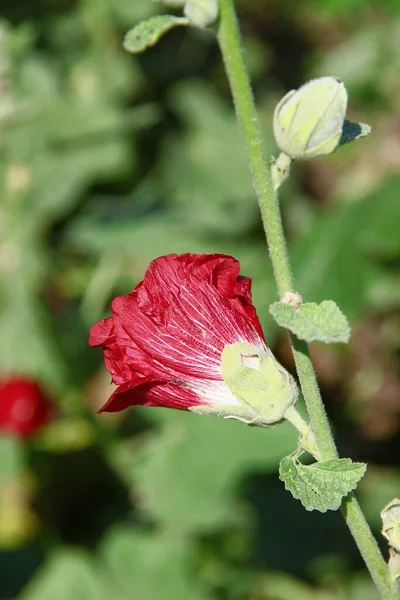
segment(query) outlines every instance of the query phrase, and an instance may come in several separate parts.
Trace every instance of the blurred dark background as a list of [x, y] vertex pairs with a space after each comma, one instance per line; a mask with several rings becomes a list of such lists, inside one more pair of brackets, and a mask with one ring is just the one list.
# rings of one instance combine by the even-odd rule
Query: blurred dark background
[[[225, 252], [240, 259], [243, 273], [253, 278], [254, 298], [270, 345], [289, 370], [294, 368], [285, 337], [274, 325], [267, 310], [276, 293], [247, 165], [214, 32], [185, 28], [174, 30], [143, 55], [133, 57], [122, 50], [123, 33], [141, 20], [166, 8], [148, 0], [2, 0], [0, 18], [0, 428], [0, 599], [39, 600], [342, 600], [370, 600], [378, 598], [339, 513], [307, 513], [277, 478], [278, 461], [296, 447], [295, 433], [286, 425], [270, 431], [163, 409], [133, 409], [117, 415], [96, 414], [112, 390], [99, 351], [87, 348], [88, 327], [108, 313], [112, 297], [129, 291], [141, 279], [150, 259], [172, 252]], [[397, 0], [237, 0], [240, 20], [268, 154], [277, 154], [271, 131], [272, 112], [281, 95], [314, 76], [335, 75], [344, 81], [350, 96], [348, 118], [372, 125], [372, 135], [324, 159], [296, 164], [282, 191], [282, 207], [299, 292], [308, 301], [334, 299], [353, 324], [349, 346], [314, 345], [313, 354], [324, 397], [342, 455], [369, 463], [368, 473], [359, 486], [360, 501], [385, 552], [378, 512], [399, 492], [400, 420], [400, 274], [400, 5]]]

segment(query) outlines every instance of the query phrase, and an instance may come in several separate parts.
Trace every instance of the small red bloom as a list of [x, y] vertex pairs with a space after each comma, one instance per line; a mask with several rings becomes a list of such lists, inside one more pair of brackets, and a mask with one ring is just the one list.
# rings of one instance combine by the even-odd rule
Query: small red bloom
[[52, 411], [52, 405], [39, 386], [34, 382], [23, 377], [14, 376], [4, 380], [0, 380], [0, 431], [22, 437], [26, 437], [34, 433], [49, 421]]
[[221, 371], [221, 355], [227, 345], [245, 341], [266, 351], [263, 333], [255, 309], [252, 304], [249, 278], [239, 276], [240, 264], [233, 257], [219, 254], [189, 254], [177, 255], [173, 254], [155, 259], [147, 270], [144, 278], [131, 293], [115, 299], [112, 303], [112, 316], [92, 326], [89, 338], [90, 346], [102, 346], [106, 366], [118, 388], [100, 411], [119, 411], [131, 405], [163, 406], [186, 410], [198, 407], [210, 407], [215, 413], [229, 406], [240, 406], [240, 402], [224, 382]]

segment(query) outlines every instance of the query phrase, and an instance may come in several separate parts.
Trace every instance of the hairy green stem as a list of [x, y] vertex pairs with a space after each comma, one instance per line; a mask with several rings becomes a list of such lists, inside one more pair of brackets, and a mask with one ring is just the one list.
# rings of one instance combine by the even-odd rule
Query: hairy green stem
[[391, 579], [388, 566], [384, 560], [374, 537], [354, 493], [350, 493], [342, 502], [341, 511], [352, 534], [357, 543], [358, 548], [371, 574], [373, 580], [383, 600], [399, 600], [399, 596], [398, 589]]
[[316, 438], [320, 454], [321, 460], [329, 460], [338, 456], [336, 447], [320, 392], [313, 365], [310, 356], [308, 345], [294, 336], [290, 336], [297, 371], [303, 395], [309, 416], [312, 429]]
[[248, 75], [242, 52], [236, 15], [232, 3], [226, 0], [221, 0], [220, 5], [221, 18], [218, 37], [230, 84], [237, 115], [243, 134], [252, 172], [253, 183], [259, 203], [262, 219], [279, 294], [281, 298], [286, 291], [293, 291], [293, 281], [281, 219], [277, 195], [267, 167], [268, 162], [264, 152], [263, 144]]
[[[280, 298], [287, 292], [294, 292], [294, 283], [282, 223], [278, 198], [265, 153], [257, 114], [247, 68], [244, 60], [240, 33], [233, 0], [219, 0], [220, 10], [220, 22], [218, 38], [231, 89], [237, 116], [242, 132], [247, 152], [255, 190], [257, 196], [275, 278]], [[293, 337], [291, 341], [299, 379], [309, 415], [311, 427], [315, 436], [321, 460], [327, 460], [338, 456], [307, 345]], [[392, 585], [387, 566], [355, 497], [352, 493], [343, 502], [342, 511], [352, 534], [383, 600], [395, 600], [397, 595]]]

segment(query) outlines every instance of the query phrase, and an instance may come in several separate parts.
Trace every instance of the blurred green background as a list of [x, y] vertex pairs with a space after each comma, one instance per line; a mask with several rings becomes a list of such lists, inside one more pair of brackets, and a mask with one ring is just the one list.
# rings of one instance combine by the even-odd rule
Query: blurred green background
[[[124, 33], [140, 20], [163, 11], [162, 5], [145, 0], [3, 0], [0, 13], [0, 370], [3, 376], [15, 372], [38, 381], [56, 406], [56, 418], [36, 436], [23, 441], [9, 435], [0, 437], [0, 598], [26, 600], [370, 600], [378, 598], [339, 513], [308, 513], [286, 492], [276, 473], [279, 459], [294, 449], [296, 441], [290, 426], [258, 431], [242, 424], [161, 409], [134, 409], [115, 415], [95, 413], [112, 392], [99, 350], [87, 348], [89, 325], [108, 314], [111, 298], [129, 291], [142, 277], [150, 259], [172, 252], [225, 252], [240, 259], [243, 273], [253, 278], [254, 299], [270, 344], [287, 368], [294, 369], [285, 337], [267, 314], [276, 293], [248, 169], [214, 32], [179, 27], [140, 57], [129, 56], [120, 46]], [[322, 160], [297, 164], [282, 191], [282, 207], [299, 291], [307, 301], [335, 300], [350, 319], [353, 331], [349, 347], [314, 345], [312, 354], [342, 456], [369, 462], [368, 472], [358, 489], [361, 502], [385, 552], [378, 511], [400, 490], [400, 382], [398, 364], [400, 345], [400, 5], [398, 0], [242, 0], [237, 3], [268, 154], [277, 153], [270, 131], [273, 108], [283, 94], [313, 76], [334, 75], [344, 80], [350, 95], [348, 119], [370, 123], [374, 134]]]

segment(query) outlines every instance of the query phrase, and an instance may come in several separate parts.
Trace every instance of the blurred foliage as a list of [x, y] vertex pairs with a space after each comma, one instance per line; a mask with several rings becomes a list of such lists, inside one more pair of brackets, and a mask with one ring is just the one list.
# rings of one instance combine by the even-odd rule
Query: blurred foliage
[[[179, 27], [138, 58], [122, 50], [123, 33], [140, 21], [165, 9], [151, 0], [6, 0], [2, 3], [0, 30], [0, 374], [17, 372], [38, 380], [57, 405], [57, 419], [30, 442], [0, 437], [0, 599], [34, 600], [151, 599], [363, 600], [377, 598], [339, 513], [309, 514], [286, 492], [276, 473], [279, 459], [294, 449], [295, 435], [289, 426], [257, 431], [243, 425], [160, 409], [137, 409], [116, 415], [95, 414], [111, 392], [99, 352], [86, 347], [88, 327], [107, 313], [111, 297], [132, 290], [152, 258], [171, 252], [224, 252], [240, 258], [243, 272], [252, 277], [255, 301], [269, 341], [283, 362], [292, 367], [285, 339], [281, 337], [267, 310], [277, 296], [250, 178], [214, 33]], [[350, 93], [349, 119], [372, 124], [373, 134], [323, 160], [296, 164], [291, 179], [282, 188], [282, 206], [299, 291], [307, 301], [335, 300], [352, 323], [353, 333], [349, 347], [314, 347], [316, 367], [343, 456], [370, 463], [359, 495], [375, 532], [380, 528], [379, 511], [399, 491], [400, 419], [400, 383], [398, 367], [400, 344], [400, 234], [400, 119], [400, 6], [397, 0], [273, 0], [237, 0], [268, 154], [276, 152], [271, 135], [271, 114], [281, 95], [317, 74], [342, 77]]]

